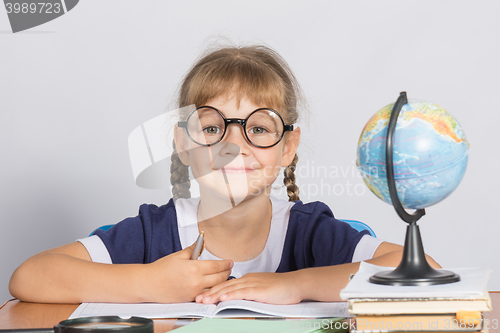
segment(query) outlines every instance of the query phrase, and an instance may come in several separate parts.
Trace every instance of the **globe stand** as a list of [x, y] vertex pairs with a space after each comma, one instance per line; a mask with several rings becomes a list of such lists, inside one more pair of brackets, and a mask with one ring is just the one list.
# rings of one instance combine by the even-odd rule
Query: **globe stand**
[[431, 267], [426, 259], [420, 234], [419, 227], [416, 222], [425, 214], [425, 209], [418, 209], [412, 214], [407, 213], [403, 207], [398, 197], [395, 183], [393, 163], [393, 144], [396, 125], [399, 114], [404, 104], [408, 103], [406, 92], [401, 92], [399, 97], [394, 106], [391, 115], [388, 127], [386, 146], [386, 157], [387, 179], [390, 196], [393, 205], [400, 218], [409, 224], [407, 228], [403, 256], [400, 264], [395, 270], [380, 272], [370, 277], [369, 281], [376, 284], [414, 286], [431, 285], [452, 283], [460, 280], [460, 276], [453, 272], [444, 270], [436, 270]]

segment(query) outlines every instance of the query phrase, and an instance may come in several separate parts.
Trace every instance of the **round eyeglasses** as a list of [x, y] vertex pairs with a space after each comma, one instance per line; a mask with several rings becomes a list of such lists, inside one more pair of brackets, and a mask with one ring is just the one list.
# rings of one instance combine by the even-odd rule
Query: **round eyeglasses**
[[260, 148], [269, 148], [280, 142], [286, 131], [293, 131], [293, 125], [286, 125], [282, 117], [277, 111], [267, 108], [260, 108], [252, 112], [246, 119], [230, 118], [226, 118], [220, 111], [213, 107], [209, 106], [203, 106], [196, 109], [190, 113], [185, 121], [179, 121], [178, 126], [186, 129], [188, 135], [192, 141], [201, 146], [211, 146], [221, 141], [226, 133], [229, 124], [238, 124], [243, 127], [246, 139], [254, 146]]

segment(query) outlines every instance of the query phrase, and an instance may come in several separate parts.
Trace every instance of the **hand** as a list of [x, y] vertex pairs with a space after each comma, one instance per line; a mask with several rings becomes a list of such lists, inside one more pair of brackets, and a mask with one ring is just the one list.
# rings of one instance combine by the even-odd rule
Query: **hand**
[[146, 301], [164, 303], [190, 302], [203, 291], [227, 280], [231, 272], [233, 265], [232, 260], [190, 260], [195, 244], [177, 252], [164, 257], [148, 265], [147, 279], [144, 283], [148, 291]]
[[294, 304], [299, 303], [302, 299], [297, 278], [297, 272], [289, 272], [287, 273], [249, 273], [240, 278], [228, 280], [213, 287], [209, 290], [197, 296], [195, 300], [199, 303], [203, 303], [207, 304], [230, 300], [241, 299], [256, 301], [264, 303], [277, 304]]

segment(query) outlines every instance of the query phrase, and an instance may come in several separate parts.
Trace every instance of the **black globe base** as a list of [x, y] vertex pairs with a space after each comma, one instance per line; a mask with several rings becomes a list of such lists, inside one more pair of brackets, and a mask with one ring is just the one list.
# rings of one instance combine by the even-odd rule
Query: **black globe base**
[[376, 284], [400, 286], [421, 286], [442, 284], [446, 284], [460, 281], [460, 276], [453, 272], [449, 271], [438, 271], [433, 269], [431, 272], [426, 272], [426, 274], [419, 274], [419, 276], [408, 276], [406, 272], [388, 271], [378, 273], [370, 277], [369, 281]]
[[395, 270], [380, 272], [370, 277], [369, 282], [377, 284], [403, 286], [421, 286], [441, 284], [446, 284], [460, 281], [460, 276], [453, 272], [445, 270], [437, 270], [431, 267], [427, 261], [423, 248], [419, 227], [414, 221], [407, 226], [407, 230], [403, 255], [401, 262]]

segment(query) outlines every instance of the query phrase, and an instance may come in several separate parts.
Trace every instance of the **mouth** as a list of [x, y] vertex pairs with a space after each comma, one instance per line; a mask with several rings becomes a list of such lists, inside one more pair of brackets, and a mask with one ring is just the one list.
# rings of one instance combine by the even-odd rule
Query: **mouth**
[[225, 172], [223, 173], [230, 174], [240, 174], [249, 173], [255, 171], [255, 169], [249, 168], [232, 168], [225, 167], [218, 169], [215, 171]]

